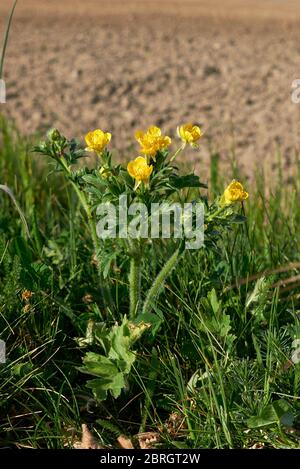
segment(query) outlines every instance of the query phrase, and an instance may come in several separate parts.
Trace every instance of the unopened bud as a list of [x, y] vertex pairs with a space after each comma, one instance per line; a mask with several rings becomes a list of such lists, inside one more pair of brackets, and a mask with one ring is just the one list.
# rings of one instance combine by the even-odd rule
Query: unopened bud
[[48, 131], [47, 136], [49, 140], [56, 141], [60, 139], [61, 138], [61, 134], [60, 133], [56, 128], [53, 128]]

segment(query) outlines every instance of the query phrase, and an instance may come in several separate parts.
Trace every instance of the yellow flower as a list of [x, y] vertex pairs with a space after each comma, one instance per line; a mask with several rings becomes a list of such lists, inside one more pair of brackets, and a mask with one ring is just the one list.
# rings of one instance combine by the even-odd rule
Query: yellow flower
[[179, 137], [185, 144], [187, 143], [193, 146], [197, 146], [196, 142], [203, 136], [203, 133], [199, 126], [193, 125], [192, 123], [188, 123], [181, 126], [177, 127], [177, 133]]
[[222, 196], [220, 201], [221, 205], [227, 205], [231, 204], [248, 199], [249, 195], [244, 189], [241, 183], [235, 180], [233, 180], [228, 186], [225, 190]]
[[155, 157], [157, 152], [168, 147], [171, 143], [171, 138], [167, 136], [163, 136], [160, 128], [153, 126], [148, 128], [147, 132], [139, 131], [135, 132], [135, 137], [141, 146], [140, 151], [144, 154], [151, 157], [155, 162]]
[[153, 170], [153, 166], [147, 164], [147, 160], [143, 157], [139, 156], [133, 161], [129, 162], [127, 166], [127, 170], [130, 176], [136, 180], [135, 189], [137, 189], [141, 183], [142, 182], [146, 185], [148, 185], [150, 176], [151, 176]]
[[85, 142], [86, 140], [87, 146], [86, 151], [93, 151], [97, 153], [101, 153], [106, 146], [107, 146], [111, 139], [111, 135], [110, 133], [106, 133], [99, 129], [98, 129], [88, 133], [85, 137]]

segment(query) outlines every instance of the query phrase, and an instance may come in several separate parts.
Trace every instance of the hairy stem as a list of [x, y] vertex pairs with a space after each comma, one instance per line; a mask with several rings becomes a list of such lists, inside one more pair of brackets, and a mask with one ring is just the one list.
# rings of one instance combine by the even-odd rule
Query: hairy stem
[[141, 259], [135, 252], [130, 262], [129, 284], [130, 292], [130, 318], [133, 319], [137, 316], [137, 313], [139, 308], [140, 298], [141, 276]]
[[142, 314], [148, 313], [150, 312], [162, 286], [168, 276], [175, 265], [178, 259], [180, 253], [180, 249], [178, 248], [169, 259], [164, 266], [156, 278], [146, 297], [143, 307]]

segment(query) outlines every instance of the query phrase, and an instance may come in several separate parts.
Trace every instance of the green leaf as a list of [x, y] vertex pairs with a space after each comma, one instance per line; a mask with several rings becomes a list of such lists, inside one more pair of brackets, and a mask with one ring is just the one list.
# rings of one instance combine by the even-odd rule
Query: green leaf
[[279, 421], [280, 420], [281, 420], [283, 416], [291, 410], [291, 406], [286, 400], [282, 399], [278, 400], [273, 403], [273, 407]]
[[105, 400], [107, 397], [107, 392], [110, 391], [113, 397], [116, 398], [120, 397], [121, 392], [125, 385], [124, 377], [122, 373], [117, 373], [117, 374], [106, 377], [90, 380], [86, 384], [88, 388], [92, 389], [94, 396], [99, 400]]
[[276, 424], [280, 423], [284, 423], [285, 418], [291, 413], [291, 407], [289, 403], [283, 399], [280, 399], [266, 406], [263, 410], [259, 416], [249, 418], [247, 423], [249, 428], [256, 428], [268, 425]]
[[83, 359], [84, 367], [79, 369], [84, 372], [95, 376], [108, 377], [115, 374], [119, 371], [117, 367], [113, 362], [113, 361], [106, 357], [96, 353], [90, 352], [85, 355]]
[[102, 180], [97, 176], [93, 174], [86, 174], [82, 176], [82, 179], [88, 184], [96, 187], [100, 189], [101, 189], [106, 185], [104, 185]]
[[130, 372], [131, 367], [135, 360], [135, 354], [130, 351], [131, 341], [131, 335], [130, 330], [128, 326], [128, 322], [125, 317], [121, 325], [117, 325], [113, 327], [110, 333], [111, 344], [111, 348], [108, 354], [109, 358], [116, 360], [119, 368], [126, 374]]
[[217, 295], [215, 289], [213, 289], [209, 292], [208, 297], [210, 301], [211, 306], [215, 314], [217, 314], [220, 308], [221, 304], [218, 300], [217, 297]]
[[262, 301], [260, 300], [264, 301], [267, 293], [268, 293], [268, 289], [269, 285], [266, 281], [265, 277], [262, 277], [256, 281], [253, 291], [247, 295], [246, 302], [246, 308], [250, 308], [249, 307], [252, 303], [256, 303]]
[[226, 337], [229, 332], [231, 329], [231, 319], [229, 315], [223, 315], [220, 324], [220, 328], [219, 332], [221, 337]]
[[132, 365], [136, 359], [136, 355], [130, 349], [134, 342], [140, 338], [142, 334], [150, 325], [143, 322], [135, 324], [127, 320], [126, 315], [122, 321], [121, 325], [115, 324], [110, 331], [103, 323], [91, 324], [88, 333], [88, 337], [84, 339], [78, 339], [82, 346], [93, 342], [93, 338], [101, 344], [107, 356], [91, 352], [87, 353], [83, 359], [84, 366], [78, 369], [84, 373], [96, 376], [98, 379], [88, 381], [87, 386], [92, 389], [96, 397], [100, 400], [106, 399], [108, 390], [116, 399], [120, 394], [122, 389], [125, 385], [125, 375], [130, 373]]
[[200, 182], [199, 177], [194, 174], [187, 174], [189, 175], [180, 176], [174, 175], [170, 177], [170, 181], [171, 185], [177, 189], [181, 189], [191, 187], [198, 187], [207, 188], [207, 185], [204, 184]]
[[20, 377], [24, 377], [29, 374], [30, 374], [33, 369], [33, 365], [31, 363], [27, 362], [28, 363], [19, 363], [15, 364], [12, 368], [12, 374], [15, 376]]

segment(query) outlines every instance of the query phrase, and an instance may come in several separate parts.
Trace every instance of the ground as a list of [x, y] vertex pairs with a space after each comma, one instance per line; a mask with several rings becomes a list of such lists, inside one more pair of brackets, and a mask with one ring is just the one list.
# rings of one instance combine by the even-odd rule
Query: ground
[[[113, 132], [114, 144], [124, 159], [134, 150], [132, 135], [135, 130], [156, 122], [166, 133], [174, 134], [177, 123], [193, 120], [203, 125], [205, 136], [200, 153], [190, 153], [191, 158], [205, 171], [206, 162], [212, 149], [220, 152], [225, 160], [233, 147], [236, 156], [250, 176], [256, 164], [273, 168], [276, 145], [282, 150], [287, 171], [291, 171], [294, 152], [300, 145], [299, 128], [300, 106], [291, 102], [291, 82], [300, 76], [299, 64], [300, 46], [300, 5], [298, 1], [260, 0], [186, 0], [182, 1], [114, 0], [59, 1], [27, 0], [18, 4], [13, 25], [4, 72], [7, 86], [7, 103], [0, 109], [7, 115], [14, 118], [21, 131], [27, 133], [44, 130], [53, 125], [58, 127], [69, 136], [81, 137], [89, 129], [99, 127]], [[0, 8], [2, 21], [12, 2], [7, 0]]]

